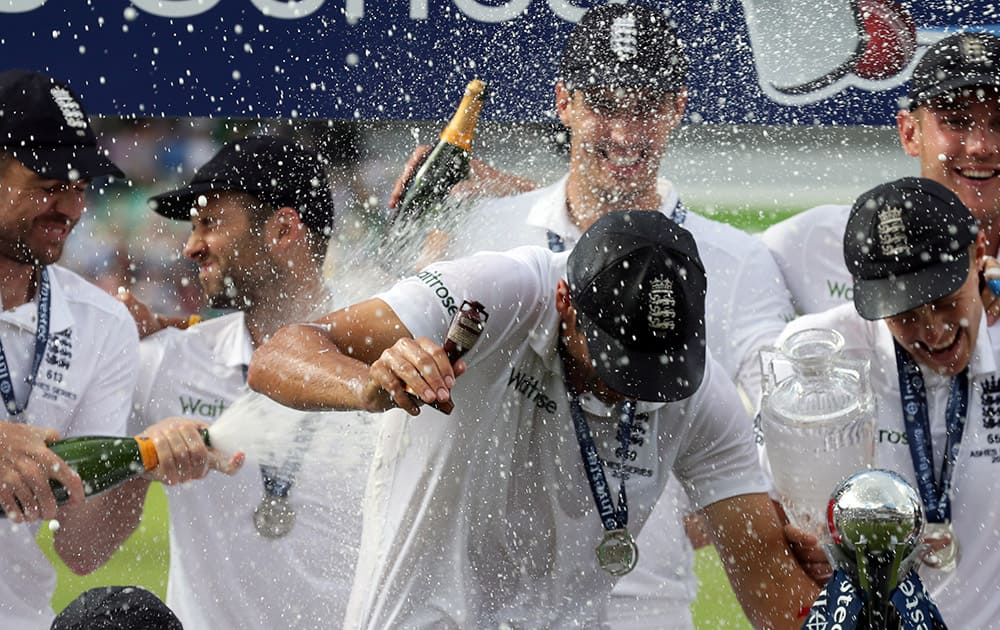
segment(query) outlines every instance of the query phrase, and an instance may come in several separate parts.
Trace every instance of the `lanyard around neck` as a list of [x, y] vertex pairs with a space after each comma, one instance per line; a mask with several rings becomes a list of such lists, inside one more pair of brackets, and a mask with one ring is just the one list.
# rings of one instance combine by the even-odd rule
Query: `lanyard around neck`
[[[270, 497], [287, 498], [293, 488], [296, 476], [303, 462], [304, 454], [296, 448], [280, 467], [278, 466], [261, 464], [260, 468], [265, 494]], [[315, 422], [310, 422], [310, 427], [302, 426], [297, 429], [293, 443], [297, 446], [304, 440], [311, 440], [315, 428], [311, 426]], [[248, 377], [248, 364], [241, 365], [243, 379], [245, 385]]]
[[969, 389], [968, 380], [968, 368], [951, 378], [949, 395], [946, 411], [946, 439], [940, 478], [935, 476], [928, 406], [925, 385], [920, 367], [900, 345], [894, 341], [904, 423], [918, 488], [929, 521], [938, 523], [951, 521], [950, 493], [955, 464], [967, 417]]
[[14, 421], [21, 422], [25, 421], [20, 416], [27, 408], [33, 387], [36, 381], [49, 336], [51, 309], [51, 289], [47, 269], [43, 267], [40, 276], [34, 354], [31, 371], [26, 379], [27, 391], [23, 404], [18, 403], [15, 394], [8, 361], [3, 346], [2, 340], [0, 340], [0, 397], [2, 397], [7, 416]]
[[[580, 401], [579, 393], [566, 381], [572, 419], [585, 473], [603, 526], [606, 531], [624, 529], [628, 523], [628, 507], [626, 489], [627, 474], [623, 467], [618, 496], [618, 506], [615, 505], [605, 471]], [[636, 408], [636, 401], [627, 399], [621, 405], [617, 435], [622, 453], [629, 449]], [[566, 371], [565, 348], [560, 339], [559, 348], [564, 373]]]

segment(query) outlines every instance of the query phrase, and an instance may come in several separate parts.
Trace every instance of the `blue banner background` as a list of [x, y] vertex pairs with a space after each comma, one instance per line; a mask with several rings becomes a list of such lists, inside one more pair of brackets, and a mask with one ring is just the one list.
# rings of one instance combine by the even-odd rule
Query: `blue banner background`
[[[371, 120], [441, 119], [449, 115], [467, 80], [477, 75], [491, 84], [491, 100], [483, 115], [494, 120], [535, 121], [550, 118], [559, 49], [579, 12], [603, 2], [582, 0], [304, 0], [290, 3], [267, 0], [0, 0], [0, 58], [4, 67], [33, 68], [66, 80], [79, 92], [89, 112], [107, 115], [348, 118]], [[692, 67], [689, 119], [694, 122], [769, 124], [891, 124], [903, 89], [900, 85], [878, 93], [849, 85], [817, 103], [780, 105], [766, 95], [758, 84], [742, 2], [732, 0], [673, 2], [673, 16], [687, 45]], [[959, 25], [988, 26], [999, 21], [990, 1], [915, 0], [904, 3], [921, 33], [952, 29]], [[192, 14], [173, 18], [156, 13]], [[648, 2], [662, 8], [672, 3]]]

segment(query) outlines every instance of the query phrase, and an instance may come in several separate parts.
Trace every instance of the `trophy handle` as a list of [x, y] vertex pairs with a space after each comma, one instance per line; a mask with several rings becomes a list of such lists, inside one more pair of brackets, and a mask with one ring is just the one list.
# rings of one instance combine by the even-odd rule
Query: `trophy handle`
[[870, 362], [865, 359], [844, 359], [839, 361], [837, 365], [834, 369], [838, 372], [844, 374], [857, 381], [859, 400], [866, 406], [872, 407], [874, 404], [874, 391], [871, 384], [870, 369]]
[[758, 354], [761, 367], [761, 375], [762, 401], [773, 393], [777, 385], [777, 379], [774, 368], [775, 361], [787, 361], [784, 354], [777, 348], [772, 346], [761, 347]]

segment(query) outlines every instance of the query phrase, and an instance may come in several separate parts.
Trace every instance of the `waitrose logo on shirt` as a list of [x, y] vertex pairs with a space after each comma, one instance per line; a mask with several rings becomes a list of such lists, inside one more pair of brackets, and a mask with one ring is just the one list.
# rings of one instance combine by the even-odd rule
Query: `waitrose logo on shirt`
[[228, 405], [228, 401], [221, 399], [207, 399], [199, 397], [181, 395], [178, 399], [180, 404], [181, 414], [187, 416], [199, 416], [203, 418], [215, 418], [219, 417]]
[[830, 297], [836, 299], [846, 301], [853, 301], [853, 282], [843, 282], [831, 279], [827, 279], [826, 282]]

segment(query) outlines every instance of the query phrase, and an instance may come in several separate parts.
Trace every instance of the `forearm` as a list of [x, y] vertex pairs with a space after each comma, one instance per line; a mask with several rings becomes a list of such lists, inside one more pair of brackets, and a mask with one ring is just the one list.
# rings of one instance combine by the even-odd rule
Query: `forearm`
[[798, 615], [803, 608], [812, 604], [818, 594], [818, 588], [797, 563], [786, 542], [776, 514], [770, 500], [762, 493], [731, 498], [708, 506], [704, 511], [711, 528], [713, 538], [734, 591], [746, 615], [755, 627], [800, 629], [803, 621]]
[[61, 507], [58, 513], [59, 529], [55, 531], [54, 542], [55, 550], [66, 565], [76, 574], [83, 575], [90, 573], [102, 566], [139, 525], [147, 492], [150, 482], [142, 478], [138, 478], [104, 494], [91, 498], [81, 504]]
[[289, 407], [310, 411], [363, 409], [362, 392], [368, 380], [368, 364], [344, 354], [330, 342], [322, 325], [304, 324], [282, 328], [265, 344], [255, 351], [248, 374], [248, 386]]

